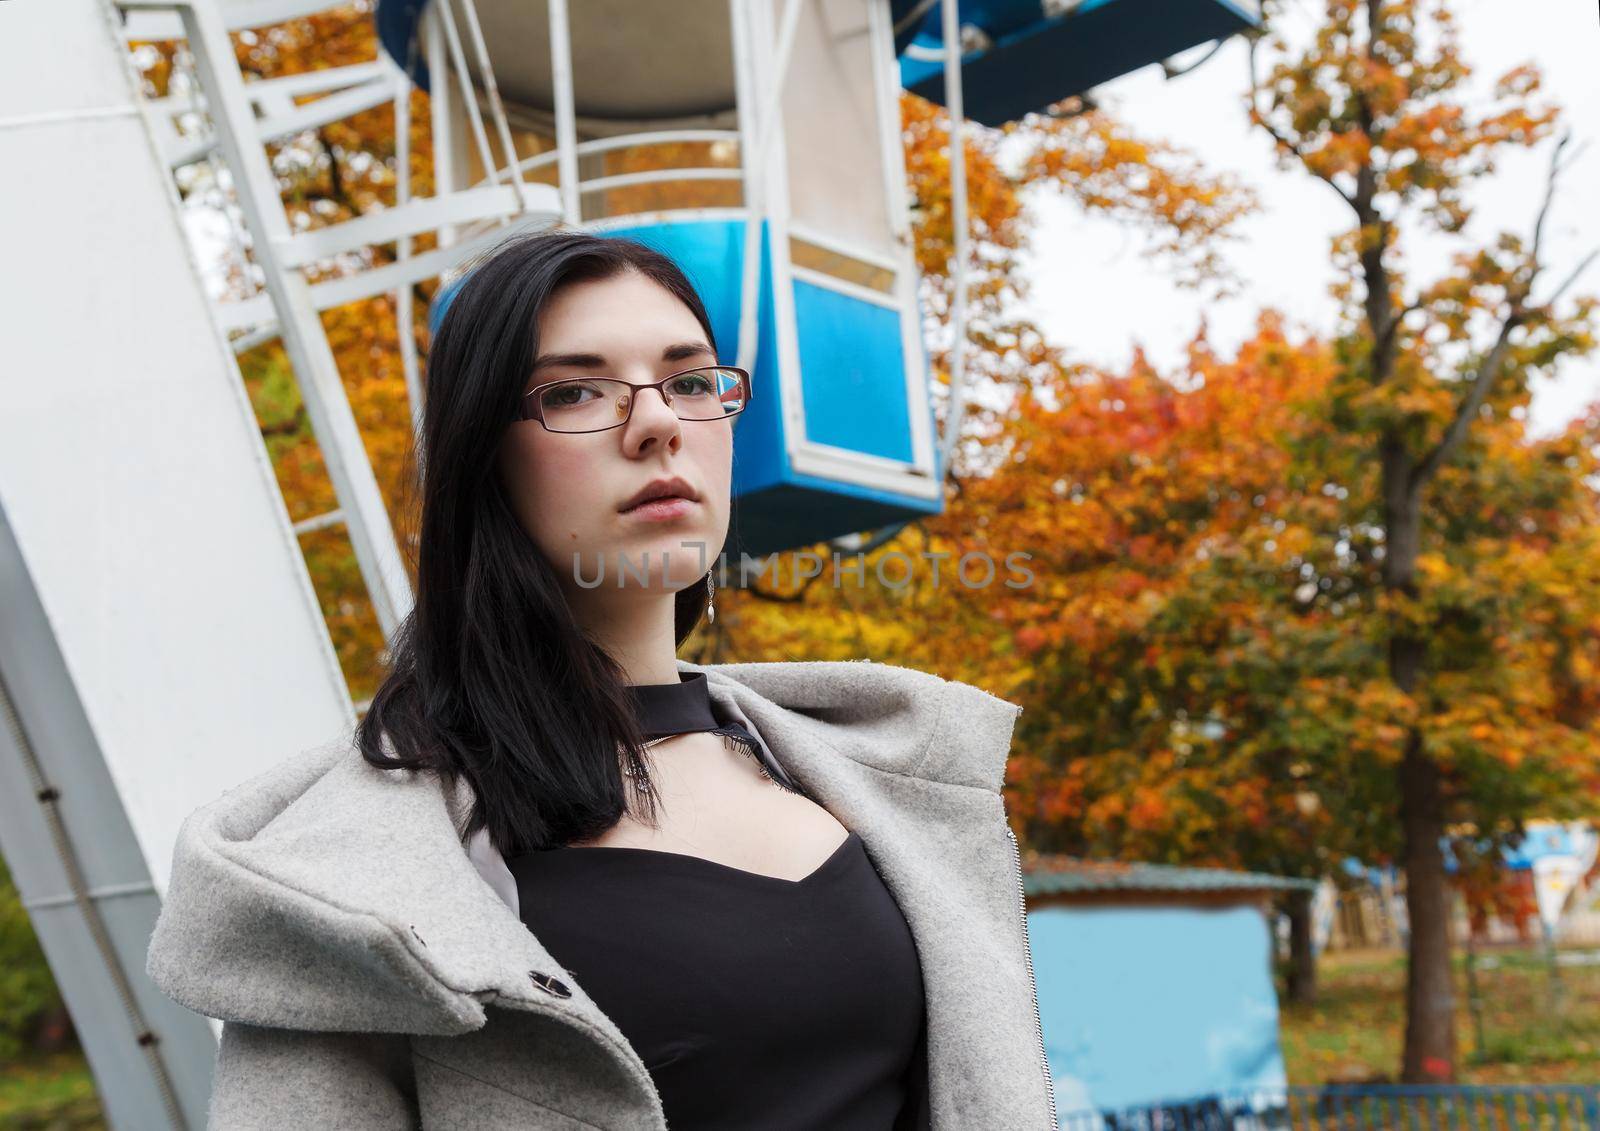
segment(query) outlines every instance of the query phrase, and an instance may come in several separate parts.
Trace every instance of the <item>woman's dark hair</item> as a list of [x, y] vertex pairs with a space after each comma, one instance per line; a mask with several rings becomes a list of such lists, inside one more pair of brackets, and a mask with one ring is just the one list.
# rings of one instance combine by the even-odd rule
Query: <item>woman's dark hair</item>
[[[713, 328], [693, 285], [670, 258], [633, 240], [568, 231], [513, 237], [472, 268], [449, 302], [428, 354], [421, 440], [416, 454], [421, 500], [416, 553], [416, 602], [393, 639], [389, 672], [355, 732], [364, 759], [381, 768], [437, 771], [450, 787], [461, 774], [477, 795], [462, 840], [483, 827], [506, 857], [599, 836], [629, 809], [618, 749], [643, 789], [634, 791], [654, 822], [655, 798], [642, 757], [642, 735], [621, 666], [584, 632], [571, 614], [555, 570], [520, 525], [496, 468], [495, 459], [537, 356], [539, 312], [561, 286], [637, 271], [672, 293], [696, 316], [714, 350]], [[706, 611], [706, 586], [691, 585], [676, 596], [676, 639], [681, 644]]]

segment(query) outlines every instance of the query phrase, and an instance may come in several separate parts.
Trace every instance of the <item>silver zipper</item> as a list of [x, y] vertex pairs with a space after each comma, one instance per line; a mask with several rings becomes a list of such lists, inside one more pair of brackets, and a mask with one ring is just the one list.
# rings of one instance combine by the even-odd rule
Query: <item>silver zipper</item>
[[1037, 995], [1037, 989], [1026, 915], [1026, 903], [1018, 839], [1008, 820], [1004, 827], [1011, 844], [1016, 878], [1019, 915], [1021, 923], [1034, 1019], [1034, 1028], [1039, 1062], [1046, 1086], [1051, 1131], [1058, 1129], [1058, 1117], [1053, 1083], [1042, 1035], [1042, 1020]]

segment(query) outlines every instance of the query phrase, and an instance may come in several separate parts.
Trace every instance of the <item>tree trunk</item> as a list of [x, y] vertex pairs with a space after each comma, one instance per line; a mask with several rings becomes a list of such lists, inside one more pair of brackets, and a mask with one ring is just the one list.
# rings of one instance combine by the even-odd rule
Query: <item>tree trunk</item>
[[[1456, 1058], [1448, 885], [1441, 842], [1445, 830], [1443, 794], [1438, 766], [1423, 751], [1421, 733], [1413, 726], [1407, 734], [1398, 779], [1408, 922], [1407, 1011], [1401, 1082], [1417, 1084], [1454, 1082]], [[1420, 494], [1413, 489], [1414, 468], [1399, 438], [1391, 436], [1382, 445], [1386, 529], [1385, 586], [1391, 592], [1415, 595], [1415, 568], [1421, 541]], [[1415, 694], [1424, 677], [1425, 641], [1402, 623], [1393, 628], [1389, 644], [1389, 668], [1394, 685], [1408, 694]]]
[[1289, 1003], [1310, 1006], [1316, 1000], [1316, 975], [1312, 933], [1312, 891], [1295, 891], [1288, 897], [1287, 910], [1290, 928], [1289, 937], [1290, 950], [1286, 981], [1286, 996]]
[[1438, 767], [1421, 752], [1420, 735], [1410, 735], [1400, 772], [1402, 823], [1407, 884], [1406, 901], [1409, 924], [1408, 941], [1407, 1018], [1402, 1073], [1403, 1083], [1454, 1083], [1456, 1055], [1450, 928], [1449, 892], [1441, 842], [1444, 830]]

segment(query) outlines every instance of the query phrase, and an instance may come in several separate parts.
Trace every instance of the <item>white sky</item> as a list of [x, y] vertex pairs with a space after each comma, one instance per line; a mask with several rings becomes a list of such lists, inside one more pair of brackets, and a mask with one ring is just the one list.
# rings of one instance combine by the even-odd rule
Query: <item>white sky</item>
[[[1245, 44], [1236, 39], [1198, 70], [1169, 82], [1154, 65], [1102, 87], [1100, 100], [1142, 135], [1188, 147], [1216, 170], [1230, 170], [1256, 189], [1262, 206], [1226, 253], [1243, 281], [1238, 297], [1220, 302], [1174, 286], [1162, 261], [1150, 257], [1143, 237], [1106, 220], [1085, 218], [1074, 206], [1041, 193], [1030, 198], [1038, 223], [1026, 269], [1034, 292], [1025, 310], [1054, 342], [1083, 360], [1114, 367], [1125, 364], [1137, 342], [1163, 370], [1177, 365], [1204, 312], [1215, 347], [1226, 353], [1250, 333], [1260, 308], [1275, 305], [1296, 325], [1323, 331], [1330, 329], [1336, 306], [1326, 290], [1332, 278], [1328, 239], [1349, 225], [1349, 211], [1326, 187], [1304, 175], [1278, 171], [1268, 140], [1248, 128], [1242, 109], [1247, 70]], [[1600, 79], [1600, 29], [1594, 0], [1461, 0], [1456, 6], [1464, 55], [1484, 88], [1511, 66], [1532, 60], [1543, 69], [1546, 96], [1562, 104], [1574, 135], [1569, 152], [1585, 141], [1590, 145], [1569, 168], [1546, 230], [1547, 288], [1558, 284], [1600, 240]], [[1527, 236], [1542, 194], [1552, 141], [1531, 152], [1507, 150], [1494, 181], [1484, 183], [1473, 199], [1478, 206], [1470, 231], [1481, 235], [1507, 228]], [[1555, 431], [1600, 395], [1599, 357], [1568, 364], [1555, 380], [1537, 382], [1531, 415], [1535, 433]], [[1412, 260], [1415, 279], [1426, 265], [1444, 266], [1439, 247], [1426, 247]], [[1567, 293], [1600, 293], [1599, 263]]]

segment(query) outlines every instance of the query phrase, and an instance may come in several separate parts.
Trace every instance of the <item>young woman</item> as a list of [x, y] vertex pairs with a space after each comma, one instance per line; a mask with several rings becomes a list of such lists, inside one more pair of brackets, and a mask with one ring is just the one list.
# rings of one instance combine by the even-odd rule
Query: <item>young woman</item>
[[192, 814], [181, 831], [165, 905], [150, 946], [149, 973], [178, 1002], [224, 1022], [211, 1109], [212, 1128], [759, 1128], [962, 1131], [1053, 1127], [1054, 1108], [1027, 948], [1017, 856], [1000, 793], [1017, 707], [969, 685], [871, 661], [689, 665], [675, 650], [714, 603], [714, 563], [728, 534], [734, 429], [752, 395], [748, 374], [719, 364], [711, 324], [691, 284], [668, 258], [629, 240], [562, 231], [514, 239], [472, 269], [450, 303], [430, 352], [420, 461], [422, 500], [416, 605], [394, 644], [391, 672], [354, 734], [285, 761]]

